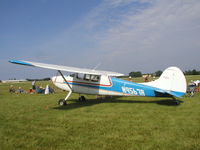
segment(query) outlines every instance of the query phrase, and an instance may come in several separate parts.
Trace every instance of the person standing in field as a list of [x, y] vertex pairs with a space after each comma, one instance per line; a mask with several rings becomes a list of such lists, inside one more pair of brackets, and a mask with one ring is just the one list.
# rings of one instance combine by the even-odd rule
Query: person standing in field
[[148, 76], [150, 75], [147, 74], [147, 76], [146, 74], [144, 78], [145, 82], [148, 82]]
[[33, 81], [32, 84], [32, 89], [35, 90], [36, 90], [35, 81]]

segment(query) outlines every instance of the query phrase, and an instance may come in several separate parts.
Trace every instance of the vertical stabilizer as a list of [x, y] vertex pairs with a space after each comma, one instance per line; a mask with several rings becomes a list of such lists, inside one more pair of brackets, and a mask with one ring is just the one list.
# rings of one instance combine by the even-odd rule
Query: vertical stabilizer
[[186, 92], [186, 90], [187, 86], [185, 77], [183, 73], [179, 68], [175, 67], [170, 67], [165, 70], [164, 71], [160, 77], [160, 78], [154, 81], [142, 84], [146, 85], [161, 89], [165, 91], [167, 91], [165, 92], [174, 96], [179, 97], [183, 96]]

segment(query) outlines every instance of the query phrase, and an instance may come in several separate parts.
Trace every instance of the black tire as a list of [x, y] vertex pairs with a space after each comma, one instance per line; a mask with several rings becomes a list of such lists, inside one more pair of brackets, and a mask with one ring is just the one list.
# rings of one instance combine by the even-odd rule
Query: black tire
[[83, 96], [81, 96], [82, 102], [85, 102], [86, 100], [87, 99]]
[[84, 96], [80, 96], [78, 100], [81, 102], [85, 102], [86, 100]]
[[78, 99], [79, 102], [81, 102], [81, 95]]
[[177, 99], [175, 102], [176, 105], [179, 105], [180, 103]]
[[65, 100], [64, 99], [60, 99], [58, 102], [58, 105], [63, 106], [65, 106], [67, 104]]

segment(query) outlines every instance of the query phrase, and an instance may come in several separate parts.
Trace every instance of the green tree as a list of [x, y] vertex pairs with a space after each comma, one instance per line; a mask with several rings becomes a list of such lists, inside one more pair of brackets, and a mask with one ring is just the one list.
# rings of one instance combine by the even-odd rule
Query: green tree
[[129, 76], [134, 77], [141, 77], [142, 75], [143, 74], [139, 71], [135, 72], [131, 72], [130, 71]]
[[198, 71], [195, 69], [191, 70], [187, 70], [183, 73], [186, 75], [200, 75], [200, 71]]
[[192, 75], [199, 75], [199, 72], [194, 69], [192, 71]]
[[163, 71], [159, 70], [155, 72], [155, 76], [158, 77], [163, 73], [161, 72]]

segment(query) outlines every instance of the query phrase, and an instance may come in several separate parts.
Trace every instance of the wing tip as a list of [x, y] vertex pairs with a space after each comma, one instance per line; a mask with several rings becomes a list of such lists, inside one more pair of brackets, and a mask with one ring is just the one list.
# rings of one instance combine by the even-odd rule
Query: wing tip
[[35, 66], [32, 64], [24, 61], [18, 60], [9, 60], [8, 62], [15, 64], [22, 65], [31, 66]]

